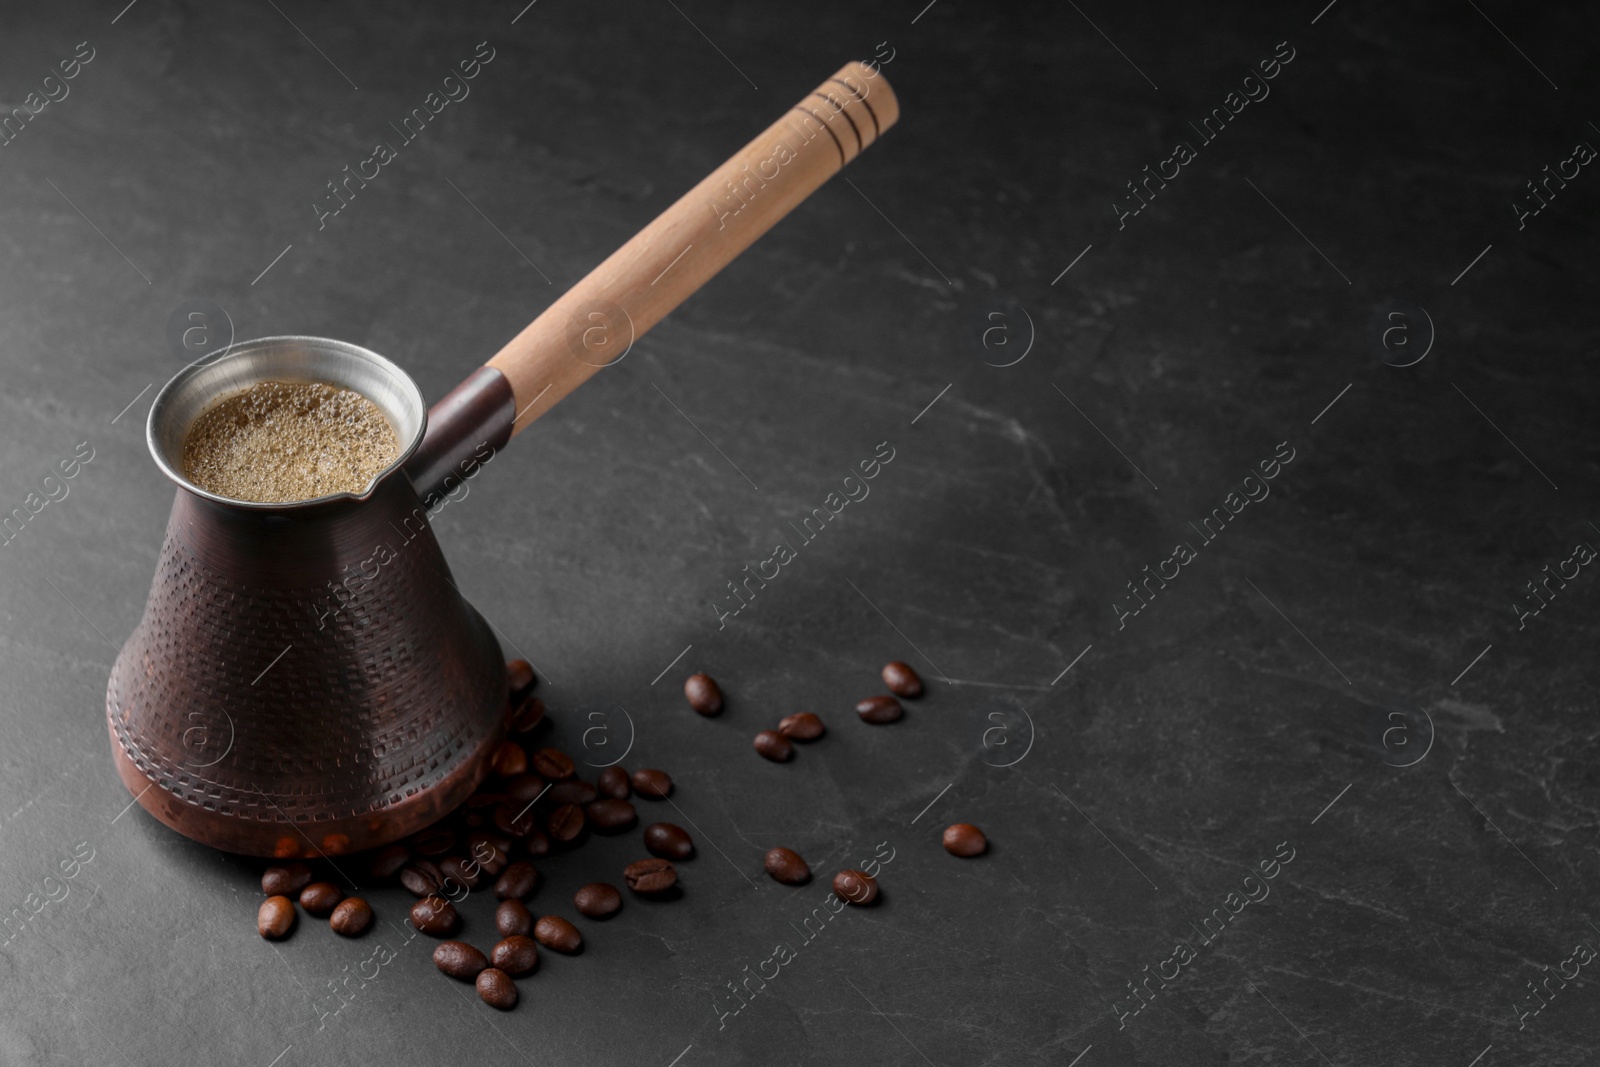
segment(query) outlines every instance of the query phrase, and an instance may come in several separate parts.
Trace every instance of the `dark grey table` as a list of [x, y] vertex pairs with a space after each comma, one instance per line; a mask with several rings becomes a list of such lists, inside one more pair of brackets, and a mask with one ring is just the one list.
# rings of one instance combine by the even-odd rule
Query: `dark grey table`
[[[1578, 4], [1273, 5], [933, 4], [505, 3], [424, 7], [113, 2], [64, 8], [10, 3], [0, 19], [0, 113], [54, 94], [0, 144], [1, 511], [30, 510], [1, 550], [0, 1060], [7, 1064], [700, 1063], [1165, 1064], [1592, 1064], [1600, 1000], [1586, 963], [1596, 930], [1595, 569], [1574, 546], [1600, 544], [1595, 433], [1595, 18]], [[307, 923], [277, 946], [255, 936], [258, 865], [196, 846], [146, 817], [111, 773], [103, 711], [106, 672], [141, 611], [171, 496], [141, 440], [150, 396], [185, 360], [169, 328], [200, 300], [221, 308], [239, 337], [296, 332], [337, 336], [388, 354], [438, 397], [595, 263], [847, 58], [878, 56], [903, 105], [901, 125], [608, 370], [527, 433], [435, 522], [462, 589], [541, 670], [556, 741], [588, 759], [667, 767], [699, 850], [675, 904], [630, 903], [573, 959], [548, 956], [513, 1013], [497, 1014], [432, 968], [427, 939], [407, 940], [401, 890], [374, 893], [380, 926], [355, 943]], [[338, 214], [318, 221], [317, 198], [484, 40], [495, 55], [471, 86]], [[739, 615], [718, 620], [729, 582], [762, 558], [884, 441], [895, 458]], [[820, 874], [884, 854], [881, 905], [807, 923], [827, 887], [784, 888], [761, 875], [760, 854], [778, 842], [802, 850]], [[892, 657], [914, 662], [930, 692], [894, 727], [867, 728], [850, 711]], [[567, 911], [570, 891], [638, 854], [637, 840], [607, 840], [547, 866], [535, 909]], [[753, 755], [752, 733], [801, 708], [824, 714], [830, 735], [781, 767]], [[693, 668], [722, 680], [730, 709], [715, 721], [690, 714], [678, 689]], [[989, 856], [959, 861], [940, 850], [940, 829], [961, 819], [989, 831]], [[44, 499], [43, 478], [90, 451], [60, 499]], [[467, 901], [468, 938], [483, 938], [488, 907]]]

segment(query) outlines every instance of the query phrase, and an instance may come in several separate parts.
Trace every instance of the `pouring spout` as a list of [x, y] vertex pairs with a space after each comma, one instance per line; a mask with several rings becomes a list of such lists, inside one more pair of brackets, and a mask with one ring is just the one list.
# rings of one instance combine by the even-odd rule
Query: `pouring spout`
[[510, 383], [499, 370], [488, 365], [479, 368], [429, 409], [423, 438], [416, 451], [404, 466], [404, 471], [425, 503], [453, 489], [510, 440], [517, 407]]

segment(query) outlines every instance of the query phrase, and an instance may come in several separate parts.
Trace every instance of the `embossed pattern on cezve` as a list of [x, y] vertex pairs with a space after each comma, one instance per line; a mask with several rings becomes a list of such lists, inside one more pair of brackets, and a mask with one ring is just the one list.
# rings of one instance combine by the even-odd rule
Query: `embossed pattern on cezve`
[[373, 815], [417, 795], [457, 771], [498, 726], [496, 705], [487, 714], [483, 679], [503, 673], [492, 637], [455, 590], [431, 528], [391, 541], [397, 548], [373, 579], [335, 595], [325, 579], [349, 576], [328, 570], [321, 585], [269, 584], [271, 564], [254, 558], [247, 582], [203, 563], [188, 531], [175, 522], [166, 539], [144, 616], [113, 671], [107, 704], [112, 733], [137, 768], [172, 797], [211, 812], [266, 823], [324, 823]]

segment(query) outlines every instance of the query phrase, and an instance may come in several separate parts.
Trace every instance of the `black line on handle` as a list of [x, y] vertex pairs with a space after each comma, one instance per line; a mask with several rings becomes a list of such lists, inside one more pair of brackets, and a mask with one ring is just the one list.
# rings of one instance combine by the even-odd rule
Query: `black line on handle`
[[798, 104], [791, 110], [798, 110], [818, 120], [835, 144], [840, 156], [842, 168], [847, 162], [842, 145], [825, 120], [813, 112], [807, 110]]
[[848, 88], [853, 99], [861, 103], [868, 111], [869, 115], [872, 119], [874, 127], [875, 141], [882, 133], [875, 112], [867, 102], [865, 94], [860, 92], [854, 87], [836, 77], [829, 79]]
[[836, 113], [842, 115], [851, 126], [858, 144], [858, 155], [865, 147], [859, 130], [853, 120], [845, 109], [845, 106], [839, 103], [832, 97], [817, 91], [812, 94], [823, 99], [836, 109]]

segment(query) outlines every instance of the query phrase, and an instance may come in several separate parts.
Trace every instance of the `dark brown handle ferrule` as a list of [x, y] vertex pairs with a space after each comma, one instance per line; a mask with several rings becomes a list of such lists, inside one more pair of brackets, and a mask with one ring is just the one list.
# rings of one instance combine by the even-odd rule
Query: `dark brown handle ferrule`
[[470, 476], [510, 440], [516, 410], [511, 385], [498, 369], [483, 365], [429, 409], [423, 440], [403, 468], [421, 497], [427, 504]]

